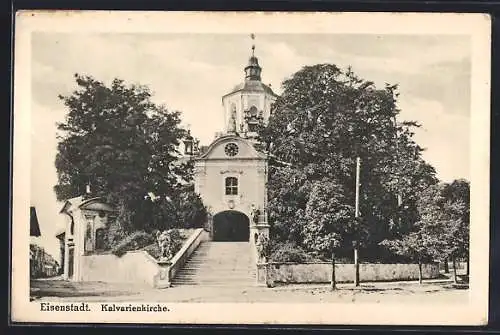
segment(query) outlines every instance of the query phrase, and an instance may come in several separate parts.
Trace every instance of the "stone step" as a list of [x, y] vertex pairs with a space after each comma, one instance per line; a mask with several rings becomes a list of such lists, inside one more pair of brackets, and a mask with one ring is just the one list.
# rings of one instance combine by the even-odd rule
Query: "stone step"
[[194, 286], [215, 287], [220, 287], [229, 288], [227, 287], [236, 288], [240, 287], [243, 288], [255, 286], [257, 285], [257, 284], [253, 282], [243, 283], [217, 283], [197, 282], [185, 282], [181, 283], [173, 283], [172, 286], [175, 287], [180, 286], [187, 287], [191, 286], [196, 287]]
[[180, 269], [173, 280], [173, 285], [195, 285], [218, 286], [253, 286], [256, 282], [256, 271], [255, 258], [251, 246], [249, 242], [202, 242], [182, 269]]
[[196, 278], [179, 278], [174, 281], [174, 283], [179, 284], [177, 283], [196, 282], [202, 282], [229, 283], [242, 283], [255, 282], [255, 280], [251, 278], [246, 277], [236, 278], [230, 278], [232, 279], [221, 277], [205, 278], [201, 279], [198, 277], [194, 277]]
[[223, 278], [218, 277], [220, 278], [180, 278], [174, 281], [174, 283], [196, 282], [207, 282], [216, 283], [244, 283], [255, 282], [254, 278], [237, 278], [233, 279]]
[[205, 273], [179, 273], [177, 274], [175, 279], [180, 278], [190, 277], [191, 278], [209, 278], [213, 277], [222, 278], [243, 278], [254, 277], [255, 273], [244, 272], [238, 273], [213, 272], [209, 272]]
[[227, 269], [246, 270], [251, 270], [256, 268], [252, 266], [231, 266], [231, 264], [214, 264], [198, 265], [188, 264], [183, 268], [186, 269], [200, 270], [202, 269], [213, 270], [220, 269], [229, 270]]
[[172, 286], [190, 286], [188, 285], [197, 286], [208, 286], [227, 287], [250, 287], [255, 286], [258, 284], [254, 282], [237, 282], [233, 283], [219, 282], [204, 282], [198, 281], [196, 282], [185, 282], [173, 283]]
[[194, 272], [198, 273], [205, 272], [218, 272], [216, 271], [223, 272], [230, 272], [228, 273], [235, 272], [256, 272], [256, 269], [250, 268], [244, 268], [224, 267], [204, 267], [200, 268], [196, 267], [189, 267], [187, 268], [182, 269], [179, 271], [194, 273]]
[[208, 275], [229, 276], [227, 277], [235, 276], [239, 276], [252, 275], [256, 273], [256, 271], [232, 271], [230, 270], [226, 271], [222, 271], [218, 270], [220, 271], [178, 271], [177, 276], [187, 275], [192, 276], [204, 276]]
[[193, 268], [189, 267], [191, 268], [185, 268], [177, 272], [196, 273], [216, 272], [227, 273], [241, 273], [246, 272], [244, 273], [256, 272], [256, 270], [247, 268], [239, 268], [225, 267], [217, 268], [219, 267], [211, 268], [213, 267], [195, 268], [197, 267]]

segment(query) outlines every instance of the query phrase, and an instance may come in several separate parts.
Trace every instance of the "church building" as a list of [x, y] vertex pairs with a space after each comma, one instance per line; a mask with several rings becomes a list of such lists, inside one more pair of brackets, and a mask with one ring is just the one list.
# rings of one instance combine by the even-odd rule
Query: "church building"
[[222, 97], [222, 112], [224, 116], [223, 130], [201, 155], [195, 158], [195, 168], [194, 172], [195, 190], [200, 196], [211, 215], [209, 222], [210, 235], [213, 241], [252, 241], [260, 231], [268, 235], [267, 215], [266, 211], [267, 203], [267, 185], [268, 165], [266, 155], [258, 151], [253, 147], [256, 142], [258, 127], [266, 124], [270, 115], [272, 106], [278, 97], [269, 86], [264, 84], [261, 77], [262, 69], [255, 54], [255, 46], [252, 46], [252, 54], [244, 70], [244, 81], [236, 86], [229, 92]]
[[[213, 142], [203, 150], [199, 151], [198, 144], [190, 134], [184, 143], [184, 151], [188, 157], [179, 158], [194, 160], [194, 177], [195, 189], [208, 209], [209, 216], [206, 228], [212, 241], [244, 241], [255, 242], [259, 234], [269, 235], [266, 210], [267, 204], [267, 191], [268, 163], [266, 154], [256, 150], [254, 146], [257, 140], [257, 129], [268, 122], [272, 106], [278, 97], [270, 87], [262, 83], [261, 76], [262, 69], [257, 58], [254, 54], [255, 46], [244, 70], [244, 81], [222, 97], [222, 103], [225, 123]], [[65, 216], [66, 226], [56, 235], [60, 243], [60, 262], [63, 268], [63, 278], [76, 281], [88, 280], [88, 269], [96, 269], [96, 258], [86, 256], [110, 254], [109, 246], [106, 242], [106, 234], [117, 217], [117, 210], [102, 198], [89, 198], [88, 194], [67, 200], [59, 213]], [[102, 273], [106, 272], [108, 268], [102, 268]]]

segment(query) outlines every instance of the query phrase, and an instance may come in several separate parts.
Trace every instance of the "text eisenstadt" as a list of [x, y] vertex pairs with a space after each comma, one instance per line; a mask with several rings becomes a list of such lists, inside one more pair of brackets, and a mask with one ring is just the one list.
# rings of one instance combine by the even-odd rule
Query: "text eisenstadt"
[[[101, 311], [106, 312], [166, 312], [170, 311], [168, 307], [164, 305], [158, 304], [127, 304], [101, 303]], [[41, 302], [40, 305], [40, 310], [44, 312], [90, 312], [91, 309], [88, 303], [57, 303]]]

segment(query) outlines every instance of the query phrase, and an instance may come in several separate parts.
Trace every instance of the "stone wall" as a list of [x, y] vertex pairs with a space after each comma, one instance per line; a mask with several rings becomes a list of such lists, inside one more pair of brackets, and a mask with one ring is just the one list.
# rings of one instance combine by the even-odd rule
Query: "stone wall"
[[[281, 283], [326, 283], [331, 281], [332, 268], [331, 263], [308, 263], [304, 264], [288, 263], [269, 263], [267, 276], [268, 280]], [[386, 281], [409, 280], [418, 280], [418, 264], [359, 264], [360, 281]], [[336, 264], [336, 281], [340, 283], [354, 282], [354, 264]], [[435, 264], [423, 264], [422, 269], [423, 279], [430, 279], [439, 277], [439, 267], [437, 263]], [[258, 283], [262, 284], [266, 283], [266, 264], [257, 264], [257, 279]]]
[[82, 256], [81, 260], [82, 264], [81, 281], [97, 281], [108, 282], [141, 284], [152, 287], [156, 286], [156, 281], [163, 269], [157, 264], [156, 260], [145, 251], [129, 251], [120, 257], [110, 254], [101, 254]]
[[82, 270], [79, 281], [97, 281], [114, 283], [129, 283], [159, 288], [165, 288], [170, 286], [170, 280], [183, 265], [192, 253], [198, 246], [200, 242], [207, 238], [208, 234], [201, 228], [195, 230], [185, 242], [182, 247], [172, 259], [168, 262], [160, 263], [145, 251], [128, 251], [120, 257], [110, 254], [98, 254], [82, 256], [81, 261]]

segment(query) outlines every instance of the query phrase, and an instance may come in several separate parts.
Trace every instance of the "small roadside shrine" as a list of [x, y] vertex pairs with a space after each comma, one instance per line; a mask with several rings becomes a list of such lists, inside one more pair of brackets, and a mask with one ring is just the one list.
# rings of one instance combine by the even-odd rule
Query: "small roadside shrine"
[[114, 207], [109, 204], [102, 198], [86, 198], [79, 196], [66, 201], [60, 213], [66, 216], [66, 222], [64, 231], [56, 235], [61, 244], [63, 267], [63, 279], [78, 281], [83, 278], [82, 257], [89, 254], [106, 252], [108, 251], [107, 236], [110, 225], [117, 218], [117, 213]]

